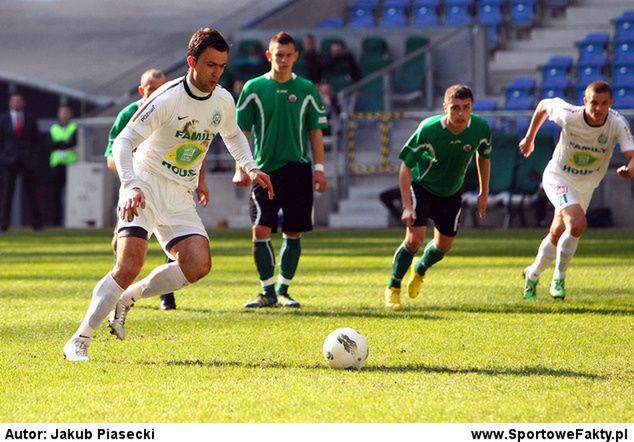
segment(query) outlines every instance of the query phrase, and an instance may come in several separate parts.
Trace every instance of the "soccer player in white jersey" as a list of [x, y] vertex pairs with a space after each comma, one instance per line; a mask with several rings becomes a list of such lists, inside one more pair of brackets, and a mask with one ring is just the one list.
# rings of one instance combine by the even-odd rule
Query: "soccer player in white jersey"
[[[267, 189], [270, 197], [275, 197], [269, 176], [257, 168], [246, 139], [236, 123], [236, 109], [231, 93], [216, 85], [227, 64], [229, 46], [220, 33], [212, 28], [203, 28], [195, 32], [188, 45], [188, 75], [164, 84], [144, 103], [114, 142], [113, 153], [120, 179], [117, 261], [113, 269], [96, 284], [87, 313], [78, 329], [64, 347], [64, 355], [70, 361], [88, 361], [88, 347], [96, 330], [114, 307], [117, 311], [110, 325], [114, 334], [122, 340], [125, 336], [124, 321], [128, 309], [139, 299], [175, 291], [206, 276], [211, 268], [209, 240], [202, 222], [196, 211], [193, 194], [197, 187], [202, 164], [212, 139], [220, 132], [230, 153], [248, 174], [250, 179]], [[148, 276], [133, 284], [145, 261], [149, 238], [154, 233], [162, 247], [176, 261], [156, 267]], [[206, 200], [209, 195], [199, 195], [199, 200]]]
[[524, 270], [525, 277], [524, 300], [536, 300], [538, 281], [541, 273], [555, 260], [556, 266], [550, 288], [550, 295], [555, 299], [563, 300], [566, 296], [565, 285], [566, 271], [575, 252], [580, 238], [586, 227], [586, 212], [594, 190], [606, 174], [615, 145], [619, 145], [628, 162], [617, 169], [617, 174], [626, 179], [634, 178], [634, 141], [627, 122], [620, 114], [610, 108], [613, 103], [612, 87], [604, 81], [594, 81], [586, 87], [583, 106], [574, 106], [558, 98], [542, 100], [537, 106], [526, 134], [519, 144], [521, 153], [527, 158], [533, 151], [536, 134], [547, 117], [561, 127], [561, 134], [554, 153], [543, 174], [543, 187], [555, 210], [549, 233], [542, 241], [534, 262]]

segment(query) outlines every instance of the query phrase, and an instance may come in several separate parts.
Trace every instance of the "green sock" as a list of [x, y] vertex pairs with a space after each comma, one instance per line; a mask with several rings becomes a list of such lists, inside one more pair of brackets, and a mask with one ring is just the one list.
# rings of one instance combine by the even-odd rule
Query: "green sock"
[[262, 286], [263, 292], [267, 295], [271, 296], [275, 295], [274, 273], [275, 263], [275, 259], [274, 252], [271, 245], [271, 239], [265, 240], [257, 240], [253, 242], [253, 256]]
[[300, 237], [294, 238], [285, 236], [280, 251], [280, 263], [277, 293], [279, 294], [283, 294], [287, 293], [289, 285], [296, 272], [301, 254], [301, 246]]
[[401, 288], [401, 282], [410, 266], [415, 255], [415, 253], [408, 250], [405, 246], [403, 243], [395, 252], [392, 263], [392, 274], [387, 288]]
[[444, 258], [445, 253], [435, 247], [434, 240], [431, 240], [426, 246], [423, 253], [422, 257], [415, 263], [415, 268], [416, 272], [420, 275], [424, 275], [427, 270], [432, 266]]

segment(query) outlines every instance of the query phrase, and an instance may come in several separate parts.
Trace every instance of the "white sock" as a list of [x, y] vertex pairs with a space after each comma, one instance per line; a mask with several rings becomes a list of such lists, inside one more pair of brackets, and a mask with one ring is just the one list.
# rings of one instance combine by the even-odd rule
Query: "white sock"
[[92, 338], [95, 331], [106, 318], [115, 305], [124, 290], [119, 286], [110, 273], [107, 273], [97, 284], [93, 290], [92, 299], [84, 318], [77, 331], [74, 336], [82, 336]]
[[129, 306], [139, 299], [173, 292], [189, 284], [189, 283], [176, 261], [160, 266], [156, 268], [147, 276], [141, 280], [131, 285], [121, 294], [120, 299], [124, 305]]
[[576, 251], [580, 238], [573, 236], [567, 229], [562, 235], [559, 240], [557, 248], [557, 254], [556, 267], [552, 278], [565, 278], [565, 274], [570, 262]]
[[550, 241], [550, 235], [547, 235], [542, 241], [538, 249], [538, 253], [533, 264], [530, 265], [527, 270], [527, 277], [533, 281], [537, 281], [545, 269], [555, 260], [557, 252], [557, 247]]

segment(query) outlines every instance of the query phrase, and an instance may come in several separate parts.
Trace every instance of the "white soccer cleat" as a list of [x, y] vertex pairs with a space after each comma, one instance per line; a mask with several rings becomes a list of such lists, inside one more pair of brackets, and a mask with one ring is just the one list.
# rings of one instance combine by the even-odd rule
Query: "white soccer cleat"
[[125, 306], [121, 301], [118, 301], [116, 305], [114, 310], [111, 312], [108, 326], [110, 329], [110, 333], [119, 339], [124, 340], [126, 336], [125, 325], [125, 320], [128, 313], [133, 304], [129, 306]]
[[73, 337], [64, 345], [63, 352], [65, 359], [71, 362], [86, 362], [90, 360], [88, 354], [88, 346], [90, 345], [91, 339], [87, 337], [77, 336], [78, 337]]

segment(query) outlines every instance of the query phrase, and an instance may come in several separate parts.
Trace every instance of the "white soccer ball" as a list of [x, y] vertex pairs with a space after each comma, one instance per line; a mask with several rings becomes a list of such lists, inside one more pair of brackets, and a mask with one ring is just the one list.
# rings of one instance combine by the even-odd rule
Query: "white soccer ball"
[[368, 356], [368, 346], [366, 338], [357, 331], [351, 328], [339, 328], [328, 335], [323, 345], [323, 354], [326, 361], [333, 369], [349, 369], [360, 370], [364, 365]]

